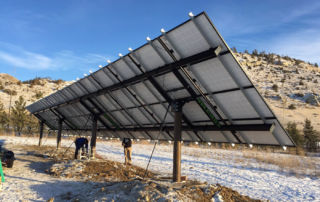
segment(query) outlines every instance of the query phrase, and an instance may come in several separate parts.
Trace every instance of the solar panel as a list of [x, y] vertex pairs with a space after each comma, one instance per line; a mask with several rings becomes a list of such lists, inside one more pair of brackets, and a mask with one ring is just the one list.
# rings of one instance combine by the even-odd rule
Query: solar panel
[[[294, 146], [293, 142], [281, 125], [277, 118], [263, 99], [247, 76], [223, 39], [204, 11], [196, 16], [192, 16], [189, 20], [167, 32], [163, 30], [161, 35], [152, 40], [148, 39], [147, 43], [103, 67], [97, 71], [62, 89], [28, 106], [27, 109], [39, 119], [43, 121], [53, 130], [58, 130], [58, 119], [63, 119], [63, 130], [90, 130], [92, 125], [92, 117], [97, 116], [99, 135], [107, 137], [146, 139], [173, 140], [174, 113], [170, 110], [164, 121], [163, 120], [168, 108], [174, 102], [184, 103], [182, 110], [182, 140], [186, 141], [273, 145]], [[163, 133], [157, 135], [162, 123], [164, 122]]]

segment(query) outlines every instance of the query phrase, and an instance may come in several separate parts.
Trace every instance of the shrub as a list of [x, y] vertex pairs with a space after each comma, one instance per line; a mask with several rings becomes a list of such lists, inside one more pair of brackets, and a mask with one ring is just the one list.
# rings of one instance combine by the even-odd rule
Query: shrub
[[272, 89], [276, 92], [278, 92], [278, 88], [277, 84], [274, 84], [272, 87]]
[[13, 90], [11, 90], [11, 95], [15, 96], [16, 94], [17, 96], [17, 92]]
[[286, 60], [290, 60], [292, 59], [288, 56], [284, 56], [282, 57]]
[[4, 89], [3, 92], [8, 94], [9, 95], [13, 95], [13, 96], [17, 95], [17, 92], [13, 90], [8, 89]]
[[291, 104], [287, 107], [292, 110], [296, 109], [295, 105], [293, 104]]
[[295, 93], [295, 96], [300, 97], [304, 97], [304, 94], [300, 93]]
[[15, 101], [15, 104], [12, 109], [12, 113], [11, 120], [14, 128], [16, 132], [17, 132], [20, 134], [25, 125], [26, 120], [28, 119], [27, 114], [27, 112], [25, 108], [26, 104], [26, 103], [21, 95], [17, 101]]
[[310, 100], [310, 97], [308, 98], [304, 101], [308, 104], [312, 104], [313, 103], [313, 99], [311, 98]]
[[44, 84], [41, 83], [41, 80], [44, 79], [51, 79], [48, 77], [42, 77], [44, 78], [39, 77], [35, 77], [34, 79], [23, 81], [22, 83], [26, 84], [30, 84], [31, 86], [35, 85], [39, 85], [43, 86]]
[[295, 59], [295, 60], [295, 65], [298, 65], [304, 61], [297, 59]]
[[35, 95], [36, 99], [39, 99], [43, 97], [43, 92], [39, 91], [36, 91]]
[[258, 56], [258, 52], [257, 49], [255, 49], [252, 51], [252, 55], [257, 56]]
[[65, 80], [59, 79], [57, 80], [52, 80], [52, 82], [58, 85], [62, 84], [64, 81]]
[[318, 67], [318, 64], [316, 62], [314, 66], [317, 67]]
[[259, 56], [264, 57], [266, 56], [266, 52], [265, 51], [261, 51], [259, 54]]
[[6, 128], [8, 126], [9, 122], [9, 117], [7, 113], [5, 112], [3, 104], [0, 102], [0, 126], [2, 130]]
[[304, 85], [303, 81], [301, 79], [299, 82], [299, 85]]
[[306, 119], [304, 125], [303, 131], [305, 140], [306, 141], [306, 145], [310, 152], [311, 151], [315, 151], [317, 146], [318, 139], [318, 135], [316, 131], [314, 130], [312, 124], [311, 126], [311, 121], [308, 119]]
[[304, 142], [303, 136], [300, 133], [297, 128], [297, 124], [294, 122], [289, 122], [286, 129], [289, 134], [293, 140], [296, 144], [298, 146], [302, 146]]

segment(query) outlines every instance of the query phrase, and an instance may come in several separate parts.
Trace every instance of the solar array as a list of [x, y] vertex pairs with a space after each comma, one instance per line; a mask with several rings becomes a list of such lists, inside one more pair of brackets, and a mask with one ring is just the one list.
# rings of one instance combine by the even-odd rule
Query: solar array
[[[294, 146], [293, 142], [247, 76], [223, 39], [204, 11], [196, 16], [190, 15], [190, 19], [167, 32], [161, 28], [161, 35], [152, 40], [147, 37], [147, 43], [135, 50], [129, 49], [129, 53], [124, 56], [119, 54], [120, 58], [72, 84], [28, 106], [27, 109], [52, 130], [57, 130], [59, 126], [59, 121], [63, 123], [63, 130], [77, 130], [90, 131], [93, 120], [97, 120], [98, 135], [102, 135], [106, 137], [144, 139], [173, 140], [174, 114], [169, 108], [176, 103], [183, 104], [182, 113], [182, 141], [210, 142]], [[163, 132], [158, 135], [163, 122]]]

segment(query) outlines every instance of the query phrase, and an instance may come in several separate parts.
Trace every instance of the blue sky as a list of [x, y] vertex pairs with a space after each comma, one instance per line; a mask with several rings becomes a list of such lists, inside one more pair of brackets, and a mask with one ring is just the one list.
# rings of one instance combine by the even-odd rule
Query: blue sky
[[47, 1], [31, 0], [0, 0], [0, 72], [10, 74], [21, 80], [31, 79], [37, 76], [44, 77], [49, 76], [54, 79], [73, 80], [92, 70], [98, 69], [98, 65], [106, 65], [106, 59], [116, 60], [119, 52], [128, 53], [128, 47], [136, 48], [145, 43], [145, 37], [158, 37], [161, 28], [168, 30], [188, 19], [188, 14], [191, 10], [195, 15], [205, 10], [230, 47], [234, 46], [240, 51], [257, 49], [289, 56], [320, 64], [320, 1], [307, 0], [303, 1], [286, 0], [254, 1], [245, 0], [241, 1], [192, 1], [186, 0], [182, 1], [154, 1], [130, 0], [126, 1], [90, 0]]

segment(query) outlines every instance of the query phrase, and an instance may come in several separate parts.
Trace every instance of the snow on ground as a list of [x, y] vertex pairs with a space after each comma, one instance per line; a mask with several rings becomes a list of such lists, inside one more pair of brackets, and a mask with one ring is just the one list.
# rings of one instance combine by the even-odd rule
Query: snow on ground
[[88, 182], [80, 182], [72, 179], [68, 179], [64, 178], [62, 179], [54, 178], [43, 171], [44, 167], [48, 165], [47, 163], [40, 160], [43, 158], [38, 158], [31, 155], [28, 155], [26, 151], [15, 150], [15, 156], [17, 160], [14, 163], [13, 168], [7, 169], [5, 171], [5, 182], [0, 185], [0, 201], [7, 201], [5, 202], [14, 201], [45, 201], [49, 199], [53, 196], [63, 195], [68, 192], [72, 193], [74, 192], [83, 193], [87, 193], [87, 190], [92, 190], [96, 185], [96, 183]]
[[[237, 191], [241, 194], [260, 199], [267, 199], [273, 201], [313, 201], [320, 200], [320, 179], [315, 177], [302, 176], [297, 176], [285, 170], [278, 169], [278, 166], [257, 162], [243, 157], [242, 151], [201, 148], [197, 148], [182, 146], [182, 175], [186, 175], [189, 178], [214, 184], [218, 183], [231, 188]], [[162, 144], [157, 146], [150, 165], [148, 169], [165, 174], [171, 174], [172, 170], [172, 145], [164, 145]], [[97, 153], [107, 159], [120, 162], [124, 162], [123, 151], [120, 141], [97, 141]], [[146, 167], [153, 147], [153, 144], [144, 144], [134, 143], [132, 158], [133, 164], [142, 167]], [[0, 141], [2, 140], [6, 144], [38, 144], [38, 138], [33, 138], [4, 136], [0, 136]], [[44, 145], [56, 145], [55, 139], [44, 139]], [[62, 139], [62, 145], [67, 147], [72, 144], [72, 139]], [[319, 167], [319, 156], [312, 159], [317, 162], [317, 170]], [[289, 155], [287, 154], [274, 154], [277, 155]]]

